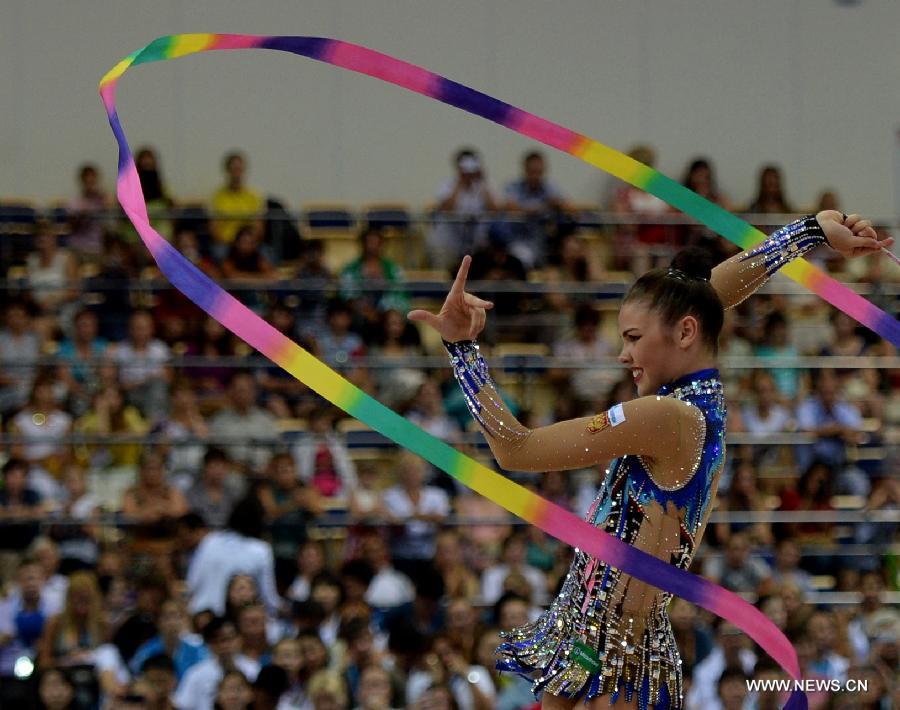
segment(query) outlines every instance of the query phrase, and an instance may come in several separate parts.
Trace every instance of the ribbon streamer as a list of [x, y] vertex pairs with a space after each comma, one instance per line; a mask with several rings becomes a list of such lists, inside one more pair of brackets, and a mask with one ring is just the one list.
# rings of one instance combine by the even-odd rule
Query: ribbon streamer
[[[516, 132], [577, 157], [666, 201], [744, 249], [766, 237], [755, 228], [662, 174], [601, 143], [432, 72], [362, 46], [328, 38], [221, 34], [181, 34], [161, 37], [124, 58], [101, 79], [100, 92], [119, 150], [117, 189], [118, 200], [163, 273], [177, 289], [215, 319], [324, 398], [398, 444], [421, 456], [465, 485], [547, 533], [598, 558], [640, 580], [684, 598], [735, 624], [752, 638], [797, 681], [801, 676], [796, 652], [781, 631], [756, 608], [732, 592], [629, 545], [537, 495], [438, 440], [361, 391], [243, 305], [194, 266], [151, 227], [134, 160], [116, 111], [115, 91], [118, 80], [131, 66], [213, 50], [260, 48], [289, 52], [378, 78], [491, 120]], [[899, 347], [900, 327], [893, 318], [801, 258], [781, 270]], [[808, 708], [805, 693], [795, 689], [784, 708]]]

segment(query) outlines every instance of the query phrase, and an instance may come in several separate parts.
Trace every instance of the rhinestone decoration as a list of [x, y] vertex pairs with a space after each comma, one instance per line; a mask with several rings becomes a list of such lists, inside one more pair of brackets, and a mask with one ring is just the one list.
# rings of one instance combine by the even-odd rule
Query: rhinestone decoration
[[807, 215], [776, 230], [765, 240], [739, 257], [745, 268], [738, 272], [738, 278], [743, 281], [742, 296], [739, 300], [728, 305], [733, 306], [744, 300], [767, 281], [773, 274], [790, 261], [805, 254], [816, 247], [827, 243], [824, 232], [814, 215]]
[[[649, 705], [677, 710], [683, 707], [682, 663], [666, 611], [673, 595], [657, 591], [647, 602], [644, 617], [624, 609], [630, 583], [639, 581], [577, 549], [561, 591], [537, 621], [500, 633], [503, 642], [497, 649], [497, 670], [513, 672], [530, 679], [536, 696], [543, 691], [569, 698], [584, 697], [585, 703], [594, 697], [608, 694], [612, 703], [622, 693], [628, 702], [637, 695], [639, 709], [646, 710]], [[674, 397], [696, 407], [703, 416], [702, 437], [697, 461], [677, 488], [667, 489], [656, 483], [638, 456], [627, 455], [614, 460], [585, 520], [631, 544], [635, 544], [643, 522], [673, 503], [679, 515], [677, 539], [668, 561], [682, 569], [687, 569], [704, 530], [712, 482], [721, 469], [725, 453], [725, 410], [723, 390], [717, 369], [710, 369], [690, 374], [662, 387], [657, 394]], [[597, 653], [601, 669], [593, 675], [571, 657], [575, 643], [586, 645]]]
[[530, 430], [520, 424], [512, 417], [503, 417], [502, 412], [506, 411], [506, 407], [499, 395], [476, 341], [461, 341], [454, 343], [443, 341], [448, 352], [455, 377], [463, 393], [466, 404], [473, 417], [491, 436], [511, 442], [521, 442], [529, 436]]

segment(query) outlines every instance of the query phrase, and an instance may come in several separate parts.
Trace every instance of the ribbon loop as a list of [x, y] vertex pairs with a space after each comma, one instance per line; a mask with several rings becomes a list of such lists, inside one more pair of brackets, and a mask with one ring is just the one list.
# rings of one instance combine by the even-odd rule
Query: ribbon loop
[[[213, 50], [259, 48], [286, 51], [378, 78], [491, 120], [521, 134], [568, 153], [661, 198], [743, 248], [748, 248], [765, 237], [760, 231], [664, 175], [599, 142], [427, 70], [361, 46], [328, 38], [218, 34], [189, 34], [161, 37], [117, 63], [101, 80], [100, 92], [119, 150], [117, 198], [165, 276], [195, 304], [321, 396], [401, 446], [413, 451], [472, 489], [549, 534], [592, 555], [653, 586], [682, 597], [732, 622], [750, 636], [797, 681], [801, 675], [796, 653], [783, 633], [754, 606], [712, 582], [677, 568], [614, 537], [453, 449], [371, 398], [271, 326], [206, 276], [151, 228], [132, 155], [115, 109], [115, 85], [130, 66]], [[896, 320], [800, 258], [783, 271], [900, 348], [900, 325]], [[807, 708], [805, 694], [794, 690], [785, 708]]]

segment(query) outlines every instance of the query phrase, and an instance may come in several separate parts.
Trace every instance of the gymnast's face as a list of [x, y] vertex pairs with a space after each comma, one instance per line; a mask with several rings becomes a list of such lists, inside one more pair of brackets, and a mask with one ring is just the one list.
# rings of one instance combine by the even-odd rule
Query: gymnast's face
[[620, 309], [618, 323], [623, 340], [622, 350], [618, 358], [630, 371], [639, 396], [646, 396], [654, 393], [664, 384], [679, 374], [678, 367], [682, 354], [673, 337], [674, 328], [666, 326], [658, 314], [649, 308], [645, 302], [638, 300], [625, 302]]

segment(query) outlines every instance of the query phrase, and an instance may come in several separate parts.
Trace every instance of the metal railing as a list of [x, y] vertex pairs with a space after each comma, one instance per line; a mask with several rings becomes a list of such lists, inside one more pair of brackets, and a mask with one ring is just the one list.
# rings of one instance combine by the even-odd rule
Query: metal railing
[[[518, 210], [492, 210], [477, 214], [460, 214], [450, 210], [438, 210], [433, 206], [418, 209], [399, 201], [394, 205], [385, 204], [384, 208], [358, 209], [345, 202], [334, 202], [335, 209], [270, 209], [254, 212], [221, 212], [204, 205], [201, 200], [184, 200], [184, 206], [152, 210], [151, 219], [176, 222], [180, 221], [195, 222], [200, 220], [286, 222], [304, 226], [311, 215], [321, 221], [339, 224], [322, 224], [322, 228], [347, 226], [356, 227], [371, 223], [384, 226], [426, 225], [434, 222], [469, 223], [474, 220], [522, 223], [538, 218], [555, 219], [565, 214], [578, 226], [588, 228], [627, 225], [697, 226], [700, 222], [680, 212], [655, 214], [631, 213], [607, 210], [597, 205], [577, 203], [569, 211], [530, 216]], [[84, 216], [105, 222], [128, 221], [124, 213], [119, 207], [96, 210], [81, 210], [60, 206], [53, 207], [35, 206], [36, 201], [9, 200], [0, 196], [0, 225], [28, 225], [39, 219], [58, 224]], [[809, 212], [776, 213], [733, 212], [736, 216], [753, 225], [764, 227], [779, 227]], [[900, 227], [900, 215], [877, 215], [868, 217], [876, 228]]]

